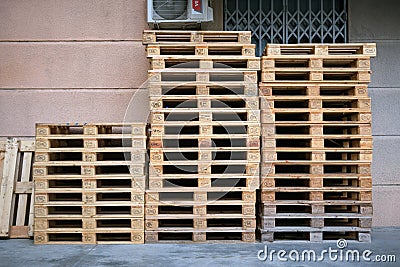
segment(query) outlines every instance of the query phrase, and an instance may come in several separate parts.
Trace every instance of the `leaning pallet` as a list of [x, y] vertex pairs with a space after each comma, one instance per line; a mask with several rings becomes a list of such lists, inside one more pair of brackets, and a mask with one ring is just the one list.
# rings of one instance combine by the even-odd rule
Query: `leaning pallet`
[[150, 153], [149, 182], [146, 194], [145, 223], [145, 242], [209, 242], [234, 240], [248, 242], [255, 242], [256, 216], [255, 211], [256, 191], [259, 185], [260, 135], [260, 119], [257, 83], [257, 72], [260, 68], [259, 58], [255, 57], [255, 47], [250, 42], [250, 32], [158, 31], [145, 31], [143, 39], [151, 65], [149, 72], [149, 82], [151, 135], [149, 141]]
[[35, 161], [33, 171], [35, 182], [35, 209], [34, 240], [36, 244], [61, 243], [78, 243], [89, 244], [112, 243], [144, 243], [144, 195], [146, 175], [146, 125], [142, 123], [108, 124], [36, 124], [36, 140]]
[[32, 196], [33, 186], [31, 170], [33, 155], [35, 144], [34, 140], [23, 138], [9, 138], [5, 140], [0, 140], [0, 182], [1, 186], [0, 191], [0, 237], [5, 238], [28, 238], [34, 235], [32, 227], [33, 221], [33, 205]]
[[262, 62], [262, 71], [260, 87], [261, 98], [262, 148], [261, 181], [261, 192], [258, 198], [260, 202], [260, 218], [258, 224], [262, 241], [294, 240], [306, 240], [318, 242], [342, 238], [369, 242], [372, 219], [372, 184], [371, 171], [372, 149], [371, 122], [371, 101], [368, 95], [367, 85], [370, 80], [370, 58], [376, 54], [374, 44], [317, 44], [281, 45], [270, 44], [266, 47]]

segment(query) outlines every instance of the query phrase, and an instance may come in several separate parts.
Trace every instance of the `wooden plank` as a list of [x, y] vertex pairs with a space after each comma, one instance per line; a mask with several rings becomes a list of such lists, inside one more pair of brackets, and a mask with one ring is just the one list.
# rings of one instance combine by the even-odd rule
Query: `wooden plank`
[[292, 228], [288, 227], [283, 227], [279, 228], [275, 228], [266, 230], [261, 229], [261, 242], [269, 241], [267, 242], [282, 241], [289, 241], [294, 242], [298, 241], [302, 242], [306, 241], [315, 242], [321, 242], [329, 240], [335, 240], [340, 239], [353, 240], [361, 242], [371, 242], [371, 234], [370, 230], [365, 229], [361, 228], [356, 228], [326, 227], [322, 229], [318, 228], [296, 227]]
[[279, 55], [284, 55], [290, 57], [294, 57], [300, 55], [307, 55], [311, 56], [316, 55], [322, 55], [326, 56], [331, 55], [336, 56], [334, 55], [348, 56], [349, 54], [356, 55], [363, 55], [371, 57], [376, 57], [376, 43], [347, 43], [345, 44], [268, 44], [264, 51], [264, 56]]
[[224, 43], [175, 43], [173, 44], [151, 44], [147, 45], [146, 49], [147, 53], [147, 57], [154, 58], [177, 56], [180, 57], [186, 57], [190, 58], [195, 57], [203, 57], [222, 58], [227, 57], [238, 56], [255, 57], [255, 44], [228, 43], [230, 44]]
[[337, 97], [347, 96], [364, 97], [368, 97], [368, 89], [366, 84], [328, 84], [323, 82], [319, 83], [309, 83], [300, 85], [295, 83], [285, 82], [287, 83], [260, 83], [260, 95], [269, 96], [282, 96], [286, 97], [290, 96], [302, 98], [303, 97], [312, 97], [317, 96], [324, 97], [328, 96]]
[[354, 68], [333, 68], [318, 70], [313, 69], [309, 68], [272, 68], [274, 69], [263, 70], [261, 76], [261, 82], [271, 83], [275, 82], [282, 83], [280, 82], [301, 83], [307, 82], [332, 83], [349, 83], [366, 84], [370, 82], [371, 71], [367, 70], [360, 69]]
[[98, 137], [108, 135], [125, 135], [128, 137], [133, 134], [136, 135], [145, 135], [146, 123], [104, 123], [96, 124], [78, 123], [72, 124], [68, 123], [62, 124], [42, 124], [36, 124], [36, 133], [37, 137], [42, 136], [48, 136], [52, 135], [59, 136], [63, 136], [67, 135], [88, 137], [89, 136], [94, 136]]
[[79, 232], [75, 232], [72, 230], [65, 229], [67, 230], [64, 232], [59, 232], [53, 231], [49, 232], [45, 231], [36, 231], [34, 240], [35, 244], [144, 244], [144, 231], [133, 231], [121, 230], [117, 231], [115, 230], [111, 231], [105, 230], [93, 232], [89, 231]]
[[252, 83], [256, 83], [258, 79], [258, 75], [257, 71], [250, 71], [245, 69], [241, 71], [236, 70], [228, 68], [215, 69], [183, 69], [170, 68], [172, 69], [156, 70], [150, 70], [148, 73], [148, 78], [150, 83], [154, 83], [177, 82], [188, 83], [193, 82], [204, 83], [215, 82], [213, 83], [225, 82], [228, 80], [232, 81]]
[[18, 149], [22, 152], [31, 152], [35, 151], [35, 140], [33, 139], [22, 139], [24, 140], [20, 140], [20, 149]]
[[156, 70], [161, 70], [171, 68], [202, 69], [213, 69], [217, 70], [220, 68], [232, 68], [239, 71], [260, 70], [260, 62], [258, 58], [249, 58], [245, 57], [241, 58], [240, 56], [234, 57], [224, 57], [226, 56], [214, 57], [209, 56], [200, 58], [193, 55], [193, 58], [187, 56], [163, 57], [160, 56], [151, 60], [151, 69]]
[[[187, 229], [189, 230], [176, 230], [158, 231], [160, 230], [152, 231], [145, 231], [145, 243], [181, 243], [204, 242], [213, 242], [211, 243], [220, 242], [218, 243], [232, 242], [236, 243], [241, 242], [255, 242], [255, 230], [252, 229], [248, 230], [225, 229], [221, 229], [195, 230]], [[167, 234], [168, 236], [164, 235]]]
[[25, 152], [23, 156], [21, 176], [21, 182], [17, 182], [17, 185], [14, 192], [18, 195], [18, 206], [16, 217], [16, 221], [15, 225], [11, 226], [10, 234], [10, 238], [27, 238], [29, 237], [28, 233], [29, 227], [25, 225], [26, 216], [28, 216], [27, 211], [28, 198], [32, 197], [31, 196], [31, 192], [34, 184], [29, 182], [30, 178], [31, 167], [32, 161], [32, 152]]
[[0, 200], [1, 217], [0, 218], [0, 237], [8, 237], [9, 235], [10, 222], [12, 214], [11, 215], [12, 199], [14, 190], [15, 180], [15, 175], [17, 163], [18, 149], [18, 140], [14, 138], [10, 138], [7, 143], [6, 152], [3, 171], [3, 178], [1, 183]]
[[254, 96], [258, 96], [258, 86], [256, 82], [255, 83], [224, 81], [226, 82], [220, 82], [217, 84], [209, 82], [191, 83], [186, 83], [183, 85], [179, 82], [155, 83], [154, 82], [149, 84], [149, 96], [180, 96], [184, 95], [201, 96], [216, 96], [218, 95], [222, 97], [231, 96], [241, 97]]
[[33, 186], [32, 189], [31, 198], [29, 211], [28, 228], [28, 235], [29, 237], [33, 237], [34, 233], [33, 231], [34, 215], [35, 215], [34, 210], [34, 197], [35, 193], [34, 190], [35, 190]]
[[184, 31], [152, 30], [145, 30], [143, 33], [143, 44], [153, 44], [176, 43], [180, 44], [185, 43], [236, 43], [251, 44], [251, 31]]
[[[259, 110], [247, 109], [219, 109], [214, 111], [210, 109], [206, 111], [204, 110], [191, 109], [183, 110], [185, 109], [178, 110], [176, 109], [169, 111], [166, 109], [162, 111], [151, 112], [150, 117], [151, 122], [157, 124], [184, 125], [188, 125], [197, 123], [210, 125], [221, 122], [226, 125], [231, 124], [231, 125], [238, 124], [244, 125], [244, 123], [252, 122], [255, 123], [260, 122], [261, 115]], [[199, 119], [193, 122], [190, 120], [197, 118]]]
[[0, 175], [1, 173], [0, 178], [0, 184], [1, 184], [3, 176], [4, 163], [5, 159], [5, 148], [4, 151], [1, 151], [0, 149]]
[[28, 238], [33, 235], [28, 235], [29, 230], [29, 226], [11, 226], [10, 228], [9, 237], [12, 238]]

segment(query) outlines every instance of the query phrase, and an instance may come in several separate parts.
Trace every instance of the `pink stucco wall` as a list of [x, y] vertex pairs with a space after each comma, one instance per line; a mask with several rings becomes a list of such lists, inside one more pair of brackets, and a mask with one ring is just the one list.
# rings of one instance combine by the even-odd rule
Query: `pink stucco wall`
[[[132, 121], [143, 121], [147, 120], [148, 104], [148, 95], [145, 89], [139, 89], [147, 76], [148, 62], [145, 56], [145, 50], [141, 42], [142, 31], [146, 28], [146, 0], [34, 0], [0, 0], [0, 136], [34, 136], [34, 125], [38, 122], [56, 123], [71, 122], [118, 122], [123, 121], [129, 103], [134, 95], [130, 111]], [[400, 202], [400, 189], [376, 185], [374, 189], [374, 226], [400, 226], [400, 216], [398, 212], [393, 212], [395, 203]], [[222, 24], [222, 0], [215, 0], [214, 4], [215, 24], [208, 25], [209, 29], [220, 29]]]
[[144, 105], [148, 98], [144, 89], [138, 90], [147, 77], [148, 61], [145, 55], [145, 49], [141, 42], [143, 29], [147, 27], [146, 18], [146, 1], [138, 0], [120, 0], [116, 1], [102, 0], [38, 0], [33, 2], [25, 0], [0, 0], [0, 117], [0, 136], [34, 136], [34, 126], [36, 122], [60, 123], [65, 122], [114, 122], [123, 121], [127, 105], [133, 95], [140, 100], [132, 119], [138, 121], [145, 120], [148, 106]]

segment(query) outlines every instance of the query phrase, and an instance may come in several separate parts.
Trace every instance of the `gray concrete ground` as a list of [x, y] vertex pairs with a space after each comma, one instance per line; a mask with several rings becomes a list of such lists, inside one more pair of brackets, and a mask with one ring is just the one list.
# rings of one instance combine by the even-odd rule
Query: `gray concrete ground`
[[[346, 248], [338, 249], [336, 241], [320, 243], [292, 242], [242, 244], [155, 244], [133, 245], [34, 245], [32, 240], [0, 240], [0, 266], [98, 266], [206, 266], [319, 266], [400, 266], [400, 228], [374, 228], [372, 238], [372, 243], [360, 243], [353, 241], [348, 241]], [[296, 259], [296, 254], [290, 250], [298, 250], [300, 261], [304, 250], [314, 250], [319, 258], [323, 249], [329, 250], [329, 247], [339, 252], [332, 251], [331, 257], [339, 256], [336, 261], [328, 259], [330, 254], [326, 253], [323, 262], [295, 261], [289, 259], [289, 254]], [[257, 256], [259, 250], [264, 250], [266, 245], [269, 253], [273, 250], [285, 250], [287, 255], [280, 255], [289, 260], [285, 262], [279, 261], [277, 254], [273, 254], [273, 261], [268, 258], [264, 261], [260, 261]], [[379, 263], [375, 260], [377, 255], [395, 255], [397, 262], [391, 263]], [[359, 262], [352, 262], [349, 255], [350, 261], [346, 262], [346, 255], [349, 250], [358, 250], [361, 256]], [[361, 254], [366, 250], [370, 250], [372, 254], [363, 256], [367, 259], [371, 259], [371, 263], [364, 261]], [[343, 260], [340, 259], [340, 251], [343, 251]], [[260, 253], [261, 258], [266, 254]], [[307, 258], [308, 254], [303, 254]]]

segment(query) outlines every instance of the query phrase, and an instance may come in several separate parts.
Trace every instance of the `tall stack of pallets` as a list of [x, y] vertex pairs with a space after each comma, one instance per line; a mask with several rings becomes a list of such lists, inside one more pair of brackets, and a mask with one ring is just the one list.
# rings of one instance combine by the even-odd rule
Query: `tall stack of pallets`
[[317, 44], [281, 45], [271, 44], [266, 47], [262, 61], [262, 71], [260, 87], [261, 100], [262, 146], [261, 191], [260, 199], [261, 205], [260, 229], [262, 241], [289, 240], [299, 239], [303, 240], [318, 241], [343, 238], [369, 242], [370, 238], [372, 207], [372, 190], [371, 171], [372, 149], [371, 124], [371, 104], [367, 89], [370, 78], [370, 58], [376, 55], [376, 48], [374, 44]]
[[129, 124], [38, 124], [36, 128], [36, 141], [35, 160], [33, 171], [35, 187], [34, 198], [34, 240], [36, 244], [59, 243], [81, 243], [85, 244], [108, 243], [144, 243], [144, 194], [146, 174], [146, 125], [142, 123]]
[[151, 69], [149, 73], [149, 84], [151, 119], [149, 182], [146, 194], [145, 223], [145, 242], [180, 241], [203, 242], [215, 240], [239, 240], [247, 242], [254, 242], [256, 223], [255, 214], [256, 190], [259, 185], [260, 138], [259, 105], [257, 82], [257, 72], [260, 67], [259, 58], [255, 57], [255, 47], [250, 42], [251, 32], [173, 31], [144, 31], [143, 41], [147, 46], [147, 54], [151, 61]]

